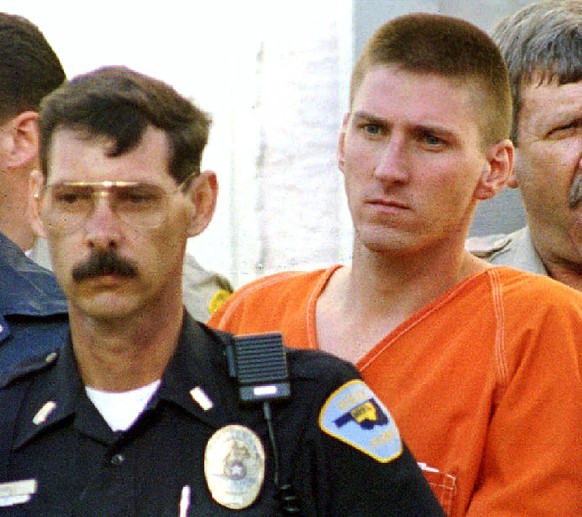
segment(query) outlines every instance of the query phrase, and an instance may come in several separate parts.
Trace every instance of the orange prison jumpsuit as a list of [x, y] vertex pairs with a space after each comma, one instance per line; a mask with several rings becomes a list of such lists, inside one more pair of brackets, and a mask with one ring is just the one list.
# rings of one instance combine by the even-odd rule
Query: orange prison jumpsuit
[[[582, 294], [549, 278], [500, 267], [487, 270], [465, 279], [396, 328], [356, 363], [365, 380], [388, 407], [446, 512], [451, 516], [528, 516], [582, 516]], [[233, 295], [211, 319], [209, 324], [236, 334], [281, 331], [288, 346], [317, 349], [315, 310], [318, 297], [337, 267], [308, 273], [281, 273], [252, 282]]]

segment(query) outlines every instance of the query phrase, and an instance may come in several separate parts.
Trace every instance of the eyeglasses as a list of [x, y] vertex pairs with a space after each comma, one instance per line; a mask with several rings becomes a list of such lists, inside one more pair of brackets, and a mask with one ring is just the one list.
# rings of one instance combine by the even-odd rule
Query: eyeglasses
[[188, 184], [198, 173], [189, 176], [174, 191], [168, 191], [158, 185], [146, 183], [127, 181], [79, 182], [66, 181], [45, 186], [36, 197], [41, 198], [40, 212], [44, 223], [49, 229], [60, 234], [69, 234], [80, 228], [94, 211], [98, 199], [107, 199], [111, 209], [121, 221], [136, 229], [153, 229], [161, 226], [167, 216], [170, 198], [179, 192], [183, 192]]

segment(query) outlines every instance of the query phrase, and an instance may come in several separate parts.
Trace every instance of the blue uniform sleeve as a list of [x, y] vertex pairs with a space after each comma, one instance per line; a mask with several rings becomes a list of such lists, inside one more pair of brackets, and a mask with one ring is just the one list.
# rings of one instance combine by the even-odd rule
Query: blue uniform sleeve
[[[363, 515], [370, 517], [406, 516], [411, 517], [441, 516], [445, 515], [399, 431], [397, 425], [389, 411], [365, 383], [352, 365], [333, 358], [314, 358], [312, 366], [319, 375], [311, 375], [308, 368], [293, 380], [294, 396], [305, 401], [315, 412], [306, 417], [306, 428], [302, 448], [288, 460], [294, 462], [295, 484], [305, 515]], [[318, 400], [309, 401], [309, 394]]]

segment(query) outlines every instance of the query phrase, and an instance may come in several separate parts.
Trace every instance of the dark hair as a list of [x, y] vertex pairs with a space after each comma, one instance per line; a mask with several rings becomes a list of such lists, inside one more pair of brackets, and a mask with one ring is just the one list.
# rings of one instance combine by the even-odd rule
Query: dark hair
[[170, 145], [170, 158], [169, 171], [178, 184], [199, 170], [203, 151], [207, 143], [210, 124], [210, 117], [165, 83], [122, 66], [103, 67], [76, 77], [45, 98], [41, 106], [40, 119], [40, 137], [41, 141], [40, 158], [42, 172], [48, 176], [48, 162], [52, 136], [60, 129], [70, 129], [84, 132], [89, 136], [105, 136], [115, 143], [108, 156], [119, 156], [135, 148], [140, 142], [148, 125], [166, 132]]
[[509, 136], [511, 120], [511, 100], [507, 68], [496, 45], [486, 33], [469, 22], [453, 17], [421, 13], [416, 13], [396, 18], [381, 26], [368, 41], [354, 67], [351, 80], [350, 95], [350, 106], [366, 74], [374, 67], [394, 65], [406, 71], [422, 74], [432, 74], [453, 79], [474, 88], [479, 97], [474, 104], [476, 113], [483, 114], [482, 133], [485, 144], [495, 143]]
[[523, 85], [535, 81], [541, 83], [556, 80], [559, 85], [581, 81], [582, 77], [582, 2], [578, 0], [549, 0], [529, 5], [503, 19], [494, 29], [493, 38], [497, 43], [508, 66], [514, 107], [512, 137], [517, 146], [517, 132], [519, 117], [522, 106], [521, 89]]
[[38, 28], [28, 20], [22, 17], [0, 12], [0, 121], [3, 122], [25, 111], [38, 111], [41, 99], [62, 84], [65, 79], [65, 74], [59, 59]]

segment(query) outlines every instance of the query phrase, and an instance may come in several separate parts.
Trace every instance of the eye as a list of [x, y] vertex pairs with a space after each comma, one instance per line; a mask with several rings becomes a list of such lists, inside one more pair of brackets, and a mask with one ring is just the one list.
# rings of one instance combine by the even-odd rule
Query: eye
[[358, 130], [362, 132], [365, 138], [376, 139], [380, 138], [386, 135], [387, 131], [385, 126], [381, 124], [370, 122], [363, 122], [358, 126]]
[[580, 130], [582, 127], [582, 120], [577, 120], [571, 122], [567, 124], [562, 125], [552, 129], [548, 135], [550, 138], [557, 139], [567, 138], [574, 135], [579, 134]]
[[363, 126], [364, 131], [369, 134], [372, 135], [376, 135], [380, 134], [382, 130], [380, 126], [376, 124], [367, 124]]
[[91, 189], [82, 187], [64, 186], [53, 187], [52, 194], [53, 202], [58, 206], [65, 208], [71, 208], [88, 201], [90, 202], [92, 196]]
[[142, 192], [128, 192], [126, 193], [120, 193], [119, 198], [124, 201], [130, 202], [134, 204], [141, 204], [149, 202], [154, 198], [150, 194]]
[[420, 140], [422, 144], [431, 149], [444, 147], [446, 141], [436, 136], [432, 133], [426, 132], [422, 132], [420, 135]]
[[139, 187], [120, 188], [115, 191], [115, 198], [117, 203], [127, 208], [131, 207], [133, 209], [147, 209], [154, 208], [161, 204], [164, 194], [162, 190], [154, 186], [137, 186]]

